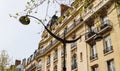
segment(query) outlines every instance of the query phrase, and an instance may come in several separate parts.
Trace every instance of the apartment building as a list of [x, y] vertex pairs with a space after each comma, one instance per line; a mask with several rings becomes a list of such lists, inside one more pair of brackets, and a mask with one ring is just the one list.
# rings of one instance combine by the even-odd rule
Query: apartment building
[[[67, 44], [66, 45], [66, 52], [65, 56], [66, 62], [66, 70], [69, 71], [120, 71], [120, 44], [120, 32], [119, 34], [120, 28], [120, 0], [75, 0], [71, 5], [71, 7], [66, 6], [66, 7], [62, 8], [64, 9], [64, 14], [62, 10], [62, 15], [59, 17], [58, 17], [54, 15], [52, 18], [55, 18], [55, 22], [51, 19], [47, 26], [49, 30], [50, 30], [56, 35], [61, 38], [64, 38], [63, 36], [65, 32], [65, 37], [66, 39], [70, 40], [75, 39], [80, 36], [81, 36], [81, 38], [75, 42]], [[44, 30], [42, 34], [42, 38], [40, 41], [39, 46], [34, 55], [36, 55], [34, 57], [30, 56], [27, 61], [28, 61], [27, 65], [25, 66], [25, 70], [28, 71], [63, 71], [64, 52], [63, 49], [64, 48], [62, 43], [53, 37], [45, 30]], [[96, 36], [97, 38], [99, 36], [103, 37], [98, 41], [95, 40]]]

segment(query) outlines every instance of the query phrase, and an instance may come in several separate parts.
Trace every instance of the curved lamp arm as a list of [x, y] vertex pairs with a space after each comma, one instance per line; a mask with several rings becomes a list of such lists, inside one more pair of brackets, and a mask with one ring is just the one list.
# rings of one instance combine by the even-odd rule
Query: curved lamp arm
[[62, 38], [58, 37], [49, 30], [40, 19], [30, 15], [26, 15], [27, 17], [31, 17], [38, 20], [40, 23], [41, 21], [41, 23], [50, 35], [52, 36], [61, 42], [65, 42], [64, 41]]
[[[57, 36], [50, 31], [39, 18], [29, 15], [25, 15], [27, 16], [23, 16], [19, 19], [22, 24], [23, 21], [23, 25], [24, 24], [27, 25], [28, 23], [29, 25], [30, 21], [29, 18], [28, 17], [34, 18], [35, 19], [39, 21], [44, 27], [50, 35], [57, 39], [59, 41], [63, 43], [71, 43], [76, 41], [81, 38], [81, 35], [77, 38], [73, 40], [69, 40], [63, 39]], [[25, 24], [26, 22], [27, 21], [29, 21], [29, 22], [27, 22], [27, 24]], [[24, 19], [21, 19], [22, 18]], [[27, 19], [27, 20], [26, 20], [26, 19]]]

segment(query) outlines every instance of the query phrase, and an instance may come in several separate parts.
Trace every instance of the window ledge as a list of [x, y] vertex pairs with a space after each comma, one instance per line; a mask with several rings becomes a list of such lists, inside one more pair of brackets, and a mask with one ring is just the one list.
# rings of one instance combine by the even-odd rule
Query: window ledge
[[105, 56], [115, 51], [111, 50], [109, 51], [105, 53], [104, 52], [104, 56]]
[[90, 59], [91, 63], [92, 62], [98, 59], [98, 57], [97, 57], [93, 59]]
[[75, 50], [77, 47], [78, 46], [75, 46], [71, 48], [71, 51]]
[[57, 59], [54, 59], [54, 63], [58, 61], [58, 57]]
[[79, 69], [77, 68], [76, 68], [71, 71], [77, 71]]

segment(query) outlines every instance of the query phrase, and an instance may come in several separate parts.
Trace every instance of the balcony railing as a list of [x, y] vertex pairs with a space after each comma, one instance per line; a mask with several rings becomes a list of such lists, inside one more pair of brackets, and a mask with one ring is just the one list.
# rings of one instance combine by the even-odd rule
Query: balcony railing
[[99, 3], [94, 4], [92, 8], [89, 10], [89, 8], [86, 14], [86, 12], [84, 13], [83, 14], [84, 21], [85, 20], [89, 18], [89, 17], [93, 15], [93, 14], [101, 9], [104, 5], [108, 4], [111, 0], [101, 0], [99, 1], [97, 2]]
[[71, 65], [72, 69], [73, 70], [77, 69], [77, 63], [75, 61], [75, 63]]
[[86, 32], [85, 39], [86, 43], [87, 42], [91, 40], [91, 38], [92, 40], [95, 35], [95, 32], [91, 31], [90, 30], [87, 34]]
[[93, 60], [98, 58], [98, 54], [96, 54], [98, 53], [94, 54], [90, 56], [90, 60]]
[[107, 20], [101, 24], [99, 28], [98, 26], [98, 30], [99, 32], [97, 33], [103, 34], [103, 33], [112, 29], [112, 26], [109, 20]]
[[111, 46], [109, 47], [107, 47], [103, 50], [104, 54], [108, 53], [113, 51], [113, 47]]

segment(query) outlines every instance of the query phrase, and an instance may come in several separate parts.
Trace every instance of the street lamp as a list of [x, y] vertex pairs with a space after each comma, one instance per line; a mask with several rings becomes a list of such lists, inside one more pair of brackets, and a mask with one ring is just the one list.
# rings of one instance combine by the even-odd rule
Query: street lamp
[[[61, 38], [52, 33], [44, 24], [41, 20], [33, 16], [29, 15], [24, 15], [26, 16], [21, 16], [19, 19], [20, 22], [24, 25], [28, 25], [30, 22], [30, 18], [29, 17], [33, 18], [39, 21], [40, 23], [41, 21], [41, 23], [47, 31], [49, 34], [62, 43], [63, 43], [64, 51], [64, 61], [63, 65], [64, 63], [63, 67], [63, 71], [66, 71], [66, 62], [65, 58], [66, 52], [66, 43], [71, 43], [76, 42], [79, 38], [80, 40], [81, 36], [85, 35], [86, 33], [81, 35], [77, 38], [73, 40], [68, 40], [65, 38], [65, 34], [66, 34], [64, 29], [64, 34], [63, 38]], [[102, 36], [97, 36], [99, 37], [95, 37], [94, 40], [98, 40], [99, 39], [100, 41], [101, 37]], [[80, 21], [83, 21], [83, 19], [80, 19]], [[55, 18], [55, 15], [54, 16]], [[97, 34], [96, 33], [96, 35], [97, 35]]]

